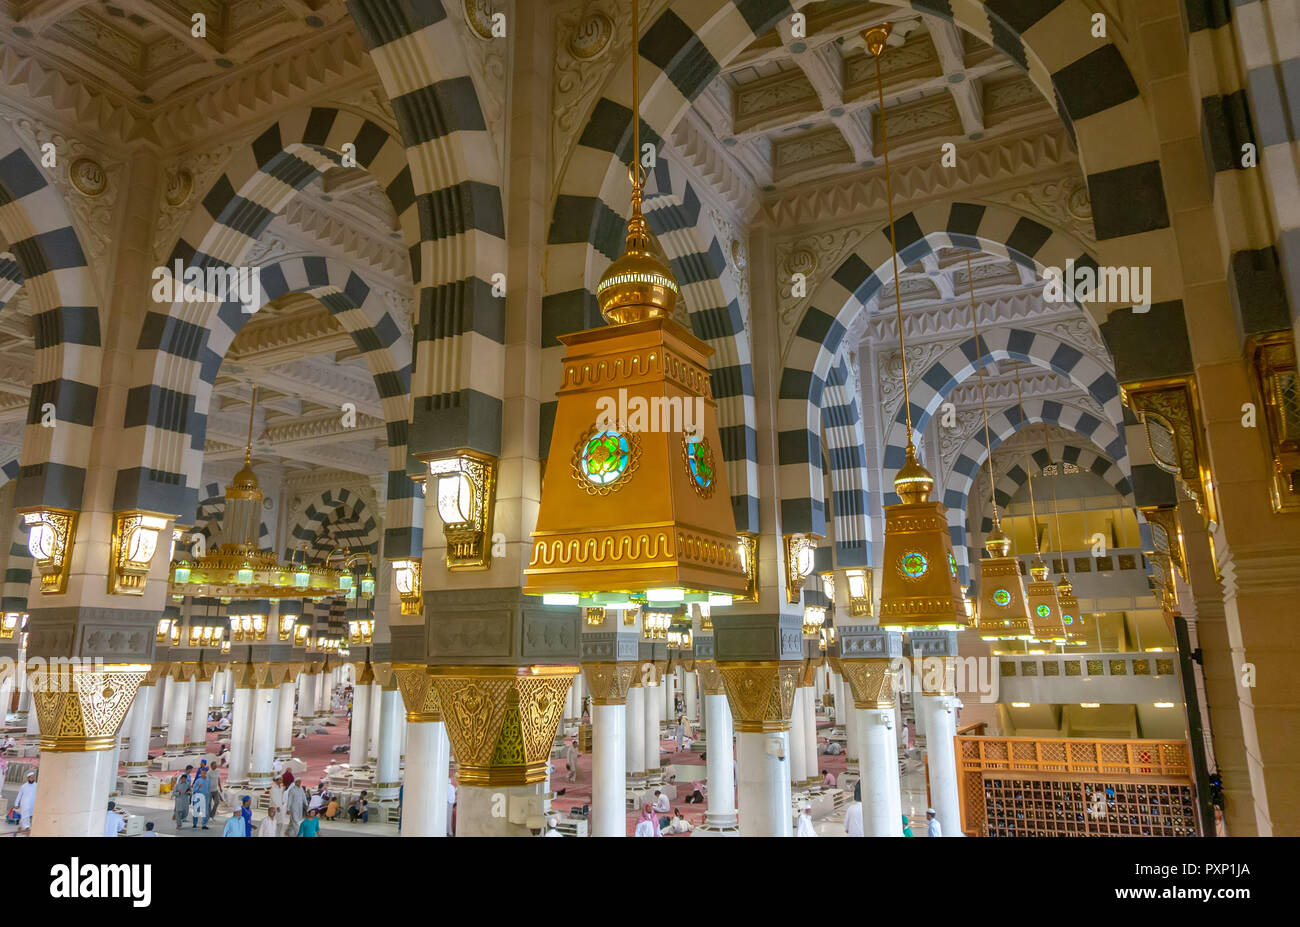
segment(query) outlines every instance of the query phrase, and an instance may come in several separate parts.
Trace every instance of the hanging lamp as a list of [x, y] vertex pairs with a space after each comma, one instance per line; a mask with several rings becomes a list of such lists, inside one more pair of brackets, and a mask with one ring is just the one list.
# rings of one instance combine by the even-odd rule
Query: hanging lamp
[[1032, 636], [1028, 615], [1025, 591], [1018, 561], [1011, 553], [1012, 541], [1002, 530], [997, 504], [990, 434], [987, 415], [982, 357], [983, 353], [979, 331], [975, 299], [971, 252], [966, 251], [966, 260], [980, 397], [986, 448], [993, 526], [984, 543], [988, 556], [980, 560], [980, 579], [976, 609], [976, 620], [981, 638], [985, 640], [1031, 640]]
[[624, 253], [607, 268], [595, 291], [606, 326], [559, 336], [566, 348], [548, 461], [523, 591], [550, 603], [627, 608], [645, 603], [672, 608], [686, 601], [725, 605], [746, 592], [747, 577], [738, 552], [735, 524], [707, 362], [713, 350], [671, 319], [679, 294], [678, 284], [641, 210], [646, 175], [640, 163], [638, 9], [633, 2], [631, 206]]
[[880, 60], [893, 25], [885, 22], [862, 33], [875, 65], [892, 259], [907, 431], [906, 460], [894, 479], [894, 487], [902, 502], [885, 506], [883, 573], [879, 625], [885, 628], [965, 629], [969, 620], [956, 569], [945, 506], [930, 498], [934, 488], [934, 477], [917, 461], [913, 437], [894, 214]]
[[[1028, 613], [1033, 639], [1040, 642], [1065, 643], [1066, 637], [1055, 585], [1048, 578], [1048, 568], [1041, 555], [1033, 487], [1033, 465], [1032, 455], [1027, 453], [1026, 464], [1031, 511], [1031, 529], [1034, 539], [1035, 557], [1030, 569], [1031, 580], [1027, 585], [1027, 599]], [[1020, 422], [1025, 422], [1019, 370], [1016, 370], [1016, 388]]]
[[[1055, 476], [1051, 483], [1052, 497], [1052, 515], [1055, 529], [1057, 550], [1061, 558], [1061, 577], [1057, 585], [1057, 598], [1067, 642], [1081, 641], [1084, 637], [1082, 616], [1079, 603], [1068, 574], [1068, 563], [1062, 541], [1059, 510], [1056, 493], [1056, 478], [1065, 474], [1064, 447], [1062, 458], [1058, 465]], [[1044, 427], [1045, 442], [1051, 458], [1051, 442]]]

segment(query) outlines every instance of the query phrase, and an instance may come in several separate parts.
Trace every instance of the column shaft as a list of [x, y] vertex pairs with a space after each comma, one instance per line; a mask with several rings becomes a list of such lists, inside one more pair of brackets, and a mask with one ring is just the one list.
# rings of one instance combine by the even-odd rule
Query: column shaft
[[941, 695], [922, 695], [919, 705], [926, 718], [926, 748], [931, 800], [945, 837], [962, 836], [959, 798], [958, 794], [954, 740], [955, 734], [955, 712], [952, 697]]
[[618, 837], [627, 836], [626, 811], [626, 782], [625, 751], [627, 706], [623, 704], [592, 704], [593, 767], [591, 829], [592, 836]]
[[448, 827], [447, 791], [450, 746], [443, 721], [426, 721], [408, 720], [407, 751], [402, 800], [401, 837], [442, 837], [447, 835]]

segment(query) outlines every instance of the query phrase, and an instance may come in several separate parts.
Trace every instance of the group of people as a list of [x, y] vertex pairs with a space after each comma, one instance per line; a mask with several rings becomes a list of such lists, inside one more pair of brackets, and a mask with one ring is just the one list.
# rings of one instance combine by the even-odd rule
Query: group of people
[[208, 829], [208, 824], [218, 803], [222, 801], [219, 776], [215, 769], [210, 768], [205, 758], [197, 769], [192, 765], [187, 765], [182, 773], [175, 777], [172, 784], [173, 810], [172, 818], [178, 831], [184, 824], [192, 816], [192, 828]]
[[644, 803], [633, 834], [634, 837], [662, 837], [665, 832], [677, 834], [689, 834], [694, 827], [682, 814], [680, 809], [673, 809], [671, 816], [662, 817], [658, 812], [668, 810], [667, 797], [656, 791], [656, 803]]

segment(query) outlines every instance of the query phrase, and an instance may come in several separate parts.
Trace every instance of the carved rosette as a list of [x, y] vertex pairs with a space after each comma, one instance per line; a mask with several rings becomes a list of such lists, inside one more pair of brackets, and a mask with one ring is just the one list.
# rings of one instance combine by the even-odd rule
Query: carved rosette
[[627, 694], [637, 674], [638, 663], [630, 661], [619, 662], [583, 662], [582, 667], [586, 684], [595, 705], [622, 705], [626, 703]]
[[802, 661], [742, 661], [717, 663], [722, 678], [734, 719], [735, 731], [748, 733], [785, 731], [789, 729], [795, 693], [802, 669]]
[[545, 780], [546, 766], [562, 714], [565, 697], [578, 668], [574, 666], [499, 667], [485, 666], [435, 666], [429, 668], [457, 763], [458, 782], [475, 786], [522, 786]]
[[151, 668], [147, 665], [109, 665], [91, 668], [78, 666], [52, 668], [40, 678], [32, 678], [32, 694], [41, 734], [38, 745], [41, 752], [82, 752], [113, 749], [119, 731], [139, 686]]
[[437, 722], [442, 720], [441, 709], [437, 692], [427, 666], [423, 664], [394, 664], [392, 674], [401, 693], [407, 713], [407, 721], [415, 723], [428, 722]]
[[723, 678], [715, 660], [695, 660], [695, 671], [699, 676], [701, 689], [705, 695], [721, 695], [726, 694]]
[[841, 671], [850, 688], [855, 707], [862, 709], [891, 709], [895, 706], [896, 678], [893, 660], [840, 660]]

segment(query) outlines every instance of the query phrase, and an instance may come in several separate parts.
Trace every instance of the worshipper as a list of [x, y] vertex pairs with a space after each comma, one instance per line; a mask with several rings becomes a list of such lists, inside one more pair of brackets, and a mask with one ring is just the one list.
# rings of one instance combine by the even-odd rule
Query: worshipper
[[201, 824], [205, 830], [210, 815], [209, 802], [209, 786], [206, 776], [206, 767], [201, 767], [197, 773], [191, 788], [190, 810], [193, 820], [192, 829], [198, 829]]
[[683, 721], [683, 717], [679, 715], [674, 725], [673, 732], [673, 736], [676, 746], [676, 752], [682, 752], [686, 735]]
[[309, 810], [306, 817], [301, 823], [297, 835], [299, 837], [319, 837], [320, 823], [316, 810]]
[[330, 796], [329, 801], [324, 810], [323, 815], [324, 819], [332, 820], [336, 819], [340, 810], [340, 806], [336, 797]]
[[903, 832], [903, 837], [913, 837], [914, 835], [910, 826], [908, 816], [902, 816]]
[[[301, 783], [291, 779], [285, 794], [285, 814], [282, 823], [285, 828], [285, 836], [295, 835], [306, 816], [308, 807], [308, 797]], [[286, 773], [286, 778], [291, 777], [291, 773]]]
[[838, 742], [830, 742], [825, 746], [824, 754], [838, 756], [843, 752], [843, 746]]
[[178, 775], [173, 782], [172, 792], [173, 796], [173, 817], [176, 823], [176, 830], [182, 828], [187, 818], [191, 800], [191, 792], [190, 773], [193, 768], [192, 765], [187, 765], [184, 772]]
[[689, 821], [684, 817], [679, 809], [674, 809], [674, 813], [668, 825], [668, 829], [673, 833], [682, 834], [690, 832], [693, 828]]
[[350, 822], [354, 823], [359, 819], [364, 823], [368, 823], [368, 811], [367, 790], [362, 790], [349, 806], [348, 813]]
[[932, 808], [928, 808], [926, 814], [928, 824], [927, 829], [927, 836], [932, 837], [943, 837], [942, 828], [937, 816], [937, 812]]
[[578, 778], [578, 761], [579, 753], [575, 739], [568, 742], [566, 748], [566, 760], [568, 768], [567, 782], [576, 782]]
[[116, 806], [114, 801], [110, 800], [107, 804], [107, 809], [104, 832], [104, 837], [116, 837], [126, 828], [126, 823], [121, 813], [116, 810]]
[[217, 723], [217, 728], [221, 731], [227, 731], [231, 726], [231, 719], [229, 714], [224, 714]]
[[242, 797], [239, 812], [245, 823], [245, 837], [252, 837], [252, 822], [251, 797], [247, 795]]
[[844, 825], [847, 836], [854, 837], [864, 837], [863, 814], [861, 799], [861, 782], [859, 781], [855, 786], [852, 803], [845, 810]]
[[36, 774], [33, 770], [26, 773], [26, 781], [20, 787], [16, 796], [14, 806], [19, 814], [19, 832], [30, 832], [37, 789]]
[[277, 809], [273, 804], [268, 810], [267, 817], [263, 819], [259, 825], [257, 835], [259, 838], [264, 837], [275, 837], [280, 836], [277, 818]]
[[285, 790], [282, 773], [277, 772], [272, 779], [269, 795], [269, 807], [277, 809], [278, 815], [276, 820], [278, 824], [282, 824], [286, 817]]
[[654, 811], [661, 814], [667, 814], [671, 809], [668, 797], [659, 790], [655, 790], [653, 806]]
[[692, 783], [692, 790], [685, 800], [686, 803], [702, 804], [705, 800], [704, 791], [704, 786], [701, 781], [697, 780]]
[[661, 836], [659, 819], [653, 813], [651, 803], [645, 803], [636, 825], [633, 837], [657, 837]]
[[231, 815], [226, 822], [223, 829], [222, 837], [244, 837], [246, 833], [243, 819], [239, 809], [232, 811]]
[[208, 793], [206, 816], [201, 829], [206, 829], [209, 822], [215, 815], [217, 806], [222, 800], [222, 794], [219, 783], [219, 775], [214, 767], [209, 772], [206, 778]]
[[7, 735], [0, 747], [0, 755], [7, 754], [16, 747], [16, 742], [12, 735]]
[[546, 826], [541, 835], [544, 837], [562, 837], [564, 836], [557, 828], [559, 817], [555, 815], [549, 815], [546, 820]]
[[308, 810], [321, 811], [324, 806], [323, 788], [318, 788], [318, 790], [310, 796]]
[[825, 788], [834, 788], [836, 783], [835, 777], [826, 769], [822, 769], [822, 786]]
[[675, 783], [678, 773], [677, 769], [671, 761], [663, 767], [663, 777], [665, 783]]
[[140, 835], [143, 837], [157, 837], [158, 835], [155, 831], [154, 826], [155, 828], [154, 822], [149, 821], [144, 824], [144, 832]]
[[810, 804], [806, 803], [802, 805], [801, 812], [798, 819], [798, 824], [795, 837], [817, 837], [818, 835], [813, 826], [812, 817], [812, 808]]
[[277, 757], [273, 760], [272, 771], [274, 777], [279, 777], [284, 770], [285, 765], [282, 758]]

